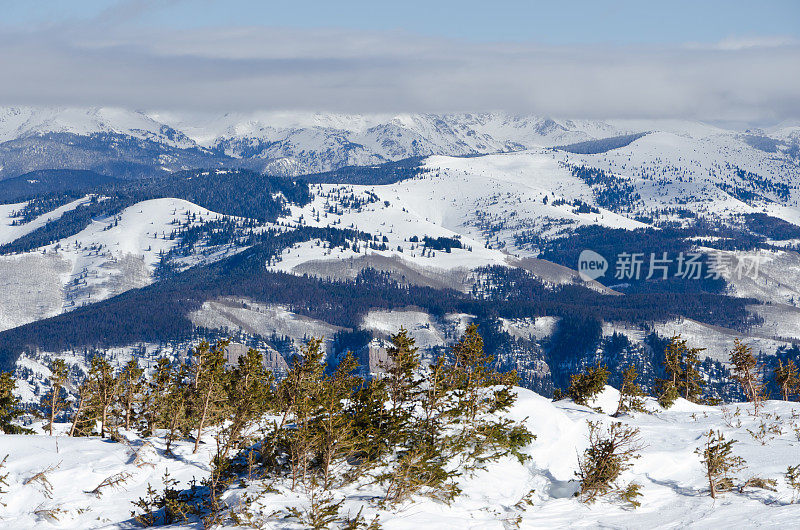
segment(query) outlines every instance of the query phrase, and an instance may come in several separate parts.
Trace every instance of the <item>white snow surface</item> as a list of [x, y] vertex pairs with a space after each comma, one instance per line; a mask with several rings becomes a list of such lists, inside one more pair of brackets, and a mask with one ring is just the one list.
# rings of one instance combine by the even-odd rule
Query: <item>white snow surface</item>
[[[153, 281], [152, 273], [159, 259], [159, 253], [169, 251], [178, 241], [169, 239], [169, 234], [191, 214], [196, 215], [194, 223], [218, 217], [216, 213], [181, 199], [166, 198], [143, 201], [125, 209], [113, 217], [96, 219], [81, 232], [39, 249], [20, 254], [0, 256], [0, 286], [6, 286], [0, 293], [0, 330], [17, 326], [89, 303], [99, 301], [133, 288], [143, 287]], [[0, 221], [0, 242], [13, 241], [90, 199], [84, 198], [67, 204], [24, 225], [11, 226], [10, 221]], [[22, 205], [0, 205], [0, 219], [6, 218]], [[207, 258], [194, 255], [186, 264], [198, 263]]]
[[84, 197], [61, 206], [51, 211], [41, 215], [26, 223], [22, 224], [14, 225], [15, 218], [12, 215], [23, 208], [28, 203], [4, 204], [0, 204], [0, 245], [6, 244], [14, 241], [44, 226], [49, 222], [59, 218], [65, 213], [72, 210], [89, 201], [89, 197]]
[[[782, 477], [788, 465], [797, 465], [800, 404], [788, 402], [768, 401], [760, 417], [753, 417], [750, 404], [733, 404], [723, 408], [698, 405], [681, 400], [665, 412], [649, 397], [646, 404], [655, 414], [637, 414], [615, 418], [565, 400], [555, 403], [530, 391], [517, 388], [518, 400], [508, 416], [524, 422], [537, 438], [523, 451], [532, 458], [524, 463], [509, 457], [458, 479], [462, 493], [450, 506], [419, 496], [391, 511], [364, 500], [382, 492], [376, 485], [360, 484], [335, 490], [335, 498], [345, 498], [342, 511], [354, 514], [363, 506], [363, 514], [369, 521], [377, 514], [384, 529], [447, 528], [507, 528], [518, 518], [519, 528], [757, 528], [794, 527], [800, 514], [800, 504], [792, 504], [793, 492]], [[48, 528], [133, 528], [131, 502], [144, 495], [148, 482], [158, 489], [165, 469], [186, 489], [191, 478], [203, 479], [208, 473], [215, 442], [211, 430], [204, 437], [199, 454], [191, 455], [191, 442], [177, 442], [174, 458], [165, 455], [163, 443], [157, 436], [145, 440], [124, 431], [125, 443], [113, 443], [95, 438], [69, 438], [62, 434], [69, 426], [57, 423], [57, 437], [46, 436], [37, 424], [37, 435], [0, 435], [0, 457], [8, 455], [3, 472], [9, 473], [0, 511], [3, 527], [19, 529]], [[587, 420], [608, 424], [617, 421], [640, 430], [640, 456], [622, 476], [620, 483], [637, 482], [641, 487], [641, 507], [632, 510], [606, 498], [587, 506], [572, 496], [578, 486], [574, 479], [578, 456], [587, 446]], [[777, 480], [776, 492], [750, 488], [723, 493], [715, 501], [708, 496], [706, 481], [696, 449], [703, 444], [703, 435], [711, 429], [722, 431], [727, 439], [737, 440], [732, 450], [747, 461], [747, 468], [735, 474], [738, 482], [753, 476]], [[266, 494], [258, 481], [245, 481], [243, 486], [237, 482], [222, 496], [227, 506], [236, 506], [246, 493], [255, 499], [249, 510], [264, 516], [281, 507], [306, 507], [309, 498], [301, 489], [293, 493], [280, 486], [276, 492]], [[618, 393], [610, 386], [592, 403], [608, 412], [614, 411]], [[119, 487], [105, 489], [100, 496], [91, 492], [106, 478], [125, 473], [131, 474]], [[747, 432], [756, 430], [762, 421], [775, 431], [760, 441]], [[39, 480], [25, 484], [34, 475], [44, 470], [52, 488], [49, 492]], [[298, 528], [285, 520], [270, 519], [267, 528]], [[531, 492], [531, 507], [518, 502]], [[194, 522], [172, 528], [195, 528]]]

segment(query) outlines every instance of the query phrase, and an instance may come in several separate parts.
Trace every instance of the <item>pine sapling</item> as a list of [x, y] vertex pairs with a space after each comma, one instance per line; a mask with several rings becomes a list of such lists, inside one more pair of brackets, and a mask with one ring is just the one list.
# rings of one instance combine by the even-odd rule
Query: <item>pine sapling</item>
[[713, 499], [721, 492], [728, 491], [734, 487], [732, 475], [745, 467], [745, 461], [740, 457], [733, 455], [733, 444], [738, 442], [734, 440], [726, 440], [721, 431], [710, 430], [706, 435], [706, 440], [704, 446], [696, 449], [696, 453], [700, 456], [708, 482], [710, 495]]
[[124, 429], [129, 430], [136, 411], [136, 407], [142, 398], [141, 394], [144, 386], [143, 376], [144, 370], [140, 368], [136, 359], [131, 359], [125, 366], [120, 374], [119, 379], [121, 398], [121, 404], [123, 409]]
[[84, 382], [79, 387], [78, 391], [77, 406], [73, 415], [71, 427], [69, 433], [69, 437], [79, 436], [82, 430], [80, 427], [82, 422], [84, 422], [84, 416], [86, 412], [89, 390], [88, 383]]
[[754, 410], [754, 414], [758, 415], [759, 410], [765, 398], [765, 386], [758, 371], [758, 362], [750, 347], [736, 339], [734, 342], [734, 348], [730, 353], [730, 363], [732, 367], [734, 380], [738, 381], [747, 399], [753, 404]]
[[50, 364], [51, 377], [50, 378], [51, 388], [47, 394], [43, 397], [43, 404], [49, 412], [49, 435], [53, 436], [54, 425], [56, 417], [65, 404], [63, 388], [67, 380], [68, 374], [68, 370], [66, 364], [63, 359], [55, 359]]
[[782, 399], [789, 402], [790, 396], [797, 396], [800, 390], [800, 374], [793, 360], [789, 359], [785, 364], [782, 360], [778, 360], [777, 366], [774, 371], [774, 378], [777, 385], [780, 390]]
[[792, 489], [793, 493], [791, 502], [794, 504], [800, 497], [800, 465], [796, 465], [794, 466], [788, 466], [786, 471], [784, 477], [787, 483]]
[[582, 373], [572, 374], [568, 392], [569, 396], [576, 404], [585, 405], [601, 392], [604, 388], [608, 381], [609, 371], [605, 365], [598, 365], [594, 367], [586, 367]]
[[706, 349], [702, 348], [689, 348], [686, 340], [681, 339], [680, 336], [674, 336], [665, 350], [663, 363], [667, 378], [656, 380], [658, 403], [664, 408], [670, 408], [676, 399], [681, 396], [685, 399], [696, 402], [700, 400], [705, 382], [698, 368], [700, 362], [699, 355]]
[[0, 376], [0, 430], [7, 434], [30, 434], [34, 432], [30, 429], [25, 428], [14, 423], [24, 412], [20, 405], [20, 401], [18, 397], [13, 394], [16, 387], [16, 381], [12, 374], [8, 372], [3, 372]]
[[237, 366], [232, 370], [225, 379], [225, 397], [228, 404], [228, 422], [221, 432], [223, 443], [218, 451], [220, 462], [226, 459], [233, 448], [238, 450], [244, 442], [245, 434], [252, 423], [263, 415], [271, 405], [272, 397], [273, 375], [264, 368], [262, 353], [252, 348], [246, 354], [239, 357]]
[[616, 417], [631, 411], [646, 412], [643, 398], [645, 394], [641, 387], [636, 382], [638, 375], [636, 369], [633, 365], [629, 365], [623, 373], [623, 379], [620, 388], [620, 393], [617, 410], [614, 415]]
[[634, 508], [641, 505], [637, 498], [641, 496], [639, 484], [634, 483], [619, 485], [617, 481], [623, 473], [633, 465], [633, 461], [640, 457], [639, 452], [643, 447], [640, 442], [638, 429], [626, 426], [618, 422], [613, 423], [603, 430], [600, 423], [588, 421], [589, 433], [589, 446], [578, 459], [578, 470], [574, 473], [579, 480], [580, 488], [576, 494], [582, 502], [592, 503], [602, 497], [613, 495], [619, 500]]
[[118, 397], [119, 387], [119, 380], [114, 376], [114, 372], [110, 362], [106, 358], [96, 354], [91, 360], [90, 369], [87, 376], [88, 404], [96, 416], [101, 422], [101, 427], [100, 436], [105, 438], [107, 429], [109, 428], [109, 416], [111, 409]]
[[204, 428], [216, 411], [216, 406], [221, 398], [225, 373], [224, 367], [225, 361], [225, 350], [230, 342], [226, 341], [218, 341], [212, 349], [201, 348], [201, 353], [195, 364], [194, 394], [198, 414], [194, 449], [192, 453], [197, 453]]

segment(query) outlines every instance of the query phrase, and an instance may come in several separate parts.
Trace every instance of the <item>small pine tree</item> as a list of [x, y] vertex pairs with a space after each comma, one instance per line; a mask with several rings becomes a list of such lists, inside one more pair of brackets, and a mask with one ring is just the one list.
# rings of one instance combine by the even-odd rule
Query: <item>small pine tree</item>
[[110, 362], [104, 356], [96, 355], [91, 359], [90, 369], [87, 376], [88, 404], [92, 417], [101, 421], [100, 437], [105, 437], [107, 430], [110, 426], [109, 419], [111, 409], [118, 398], [119, 382], [115, 376]]
[[450, 501], [460, 492], [454, 480], [457, 472], [447, 465], [456, 459], [463, 470], [472, 471], [505, 455], [514, 455], [521, 461], [526, 458], [519, 450], [530, 443], [534, 437], [522, 424], [492, 414], [506, 410], [514, 403], [516, 396], [511, 387], [515, 381], [515, 374], [500, 374], [492, 366], [493, 358], [484, 352], [483, 343], [476, 325], [470, 325], [460, 340], [453, 345], [450, 354], [451, 364], [443, 354], [426, 371], [426, 379], [417, 395], [419, 412], [413, 419], [411, 427], [415, 435], [410, 442], [397, 447], [395, 466], [378, 477], [381, 483], [387, 484], [386, 502], [398, 502], [420, 492], [445, 502]]
[[718, 493], [732, 489], [734, 485], [731, 475], [745, 466], [745, 461], [740, 457], [732, 455], [732, 447], [736, 440], [726, 440], [721, 431], [710, 430], [706, 435], [705, 445], [694, 452], [701, 456], [701, 461], [704, 467], [709, 486], [710, 496], [715, 499]]
[[73, 414], [71, 427], [69, 433], [69, 437], [78, 436], [84, 436], [91, 435], [93, 430], [91, 424], [93, 418], [86, 418], [90, 393], [88, 381], [84, 381], [78, 388], [78, 392], [77, 403]]
[[623, 380], [620, 389], [620, 394], [617, 411], [613, 416], [618, 416], [631, 411], [646, 412], [643, 397], [645, 394], [641, 387], [636, 382], [638, 375], [636, 368], [630, 364], [623, 373]]
[[684, 399], [696, 402], [702, 398], [705, 381], [697, 367], [700, 365], [699, 353], [705, 350], [704, 348], [688, 348], [685, 352], [682, 361], [682, 376], [679, 380], [678, 387], [678, 391], [683, 394]]
[[524, 459], [518, 449], [531, 441], [533, 437], [523, 426], [511, 421], [495, 418], [489, 415], [509, 409], [517, 399], [512, 386], [518, 382], [516, 372], [501, 374], [492, 366], [494, 358], [484, 352], [483, 341], [479, 334], [477, 325], [473, 324], [468, 327], [463, 336], [452, 348], [453, 365], [446, 368], [444, 381], [449, 394], [456, 398], [455, 405], [446, 414], [463, 425], [462, 431], [448, 442], [467, 455], [466, 469], [470, 470], [478, 467], [502, 454], [514, 454], [520, 461]]
[[800, 496], [800, 465], [796, 465], [794, 466], [787, 466], [787, 470], [784, 475], [784, 477], [787, 483], [792, 489], [793, 493], [792, 498], [792, 503], [794, 504]]
[[779, 359], [778, 364], [774, 372], [774, 378], [776, 383], [780, 390], [783, 401], [789, 401], [791, 395], [797, 395], [800, 388], [800, 373], [793, 360], [789, 359], [785, 364]]
[[321, 339], [311, 338], [301, 352], [301, 356], [296, 358], [286, 376], [281, 382], [278, 389], [279, 399], [284, 403], [284, 418], [282, 424], [290, 417], [293, 419], [295, 428], [287, 436], [287, 443], [291, 467], [292, 491], [301, 480], [304, 484], [318, 441], [313, 435], [313, 422], [318, 411], [320, 391], [323, 387], [325, 369], [324, 356]]
[[676, 389], [678, 385], [678, 381], [682, 375], [682, 360], [686, 346], [686, 341], [680, 339], [680, 336], [673, 336], [665, 350], [664, 355], [664, 360], [663, 365], [669, 377], [670, 382]]
[[702, 348], [689, 348], [686, 340], [681, 339], [680, 336], [673, 337], [665, 350], [664, 367], [668, 377], [664, 379], [657, 380], [658, 398], [659, 404], [665, 408], [669, 408], [679, 396], [691, 401], [698, 402], [702, 397], [705, 382], [698, 368], [700, 362], [699, 355], [706, 349]]
[[414, 411], [413, 401], [415, 397], [422, 380], [419, 376], [420, 360], [414, 339], [408, 335], [408, 331], [401, 327], [398, 333], [391, 337], [391, 345], [387, 350], [388, 363], [385, 380], [390, 399], [391, 423], [392, 428], [388, 432], [391, 444], [401, 443], [412, 434], [409, 428], [411, 417]]
[[143, 376], [144, 370], [140, 368], [136, 359], [131, 359], [125, 366], [119, 376], [120, 398], [124, 428], [127, 430], [131, 428], [131, 423], [135, 420], [136, 407], [140, 402], [142, 398], [142, 393], [144, 386]]
[[193, 418], [196, 422], [196, 433], [193, 453], [197, 453], [202, 436], [204, 428], [215, 419], [219, 411], [219, 404], [223, 397], [225, 370], [225, 351], [230, 341], [220, 340], [211, 348], [206, 341], [201, 344], [196, 353], [197, 357], [193, 366], [194, 384], [191, 401]]
[[[478, 331], [477, 324], [471, 324], [467, 328], [463, 336], [451, 349], [453, 361], [446, 374], [448, 388], [458, 397], [459, 406], [462, 410], [467, 422], [474, 424], [477, 417], [483, 413], [506, 409], [510, 404], [497, 405], [509, 397], [508, 392], [517, 381], [516, 372], [501, 374], [493, 367], [494, 357], [485, 353], [483, 340]], [[497, 391], [487, 394], [487, 389], [498, 385], [505, 387], [505, 392]]]
[[268, 411], [272, 401], [273, 374], [264, 368], [263, 355], [257, 350], [251, 348], [245, 355], [239, 357], [237, 366], [233, 369], [225, 381], [225, 388], [226, 400], [229, 405], [228, 422], [221, 434], [224, 443], [218, 451], [218, 459], [217, 466], [221, 466], [231, 450], [240, 446], [246, 428]]
[[189, 408], [192, 388], [190, 384], [191, 370], [187, 364], [181, 363], [175, 366], [171, 366], [167, 373], [168, 379], [166, 390], [158, 401], [158, 409], [159, 413], [158, 424], [167, 430], [165, 438], [166, 445], [165, 449], [167, 453], [171, 453], [171, 445], [177, 439], [179, 435], [186, 436], [193, 426], [193, 418], [189, 412]]
[[382, 461], [390, 451], [392, 446], [390, 440], [396, 438], [396, 426], [395, 419], [386, 405], [389, 400], [389, 396], [385, 379], [373, 379], [356, 387], [351, 398], [350, 413], [353, 417], [354, 430], [359, 433], [358, 444], [352, 453], [362, 464], [362, 468], [369, 464]]
[[42, 397], [42, 406], [48, 411], [49, 423], [49, 433], [52, 437], [56, 417], [66, 404], [64, 386], [68, 377], [68, 370], [66, 364], [63, 359], [54, 359], [50, 364], [51, 378], [50, 376], [51, 389]]
[[757, 416], [760, 407], [765, 399], [764, 394], [764, 385], [758, 370], [758, 362], [750, 347], [736, 339], [734, 340], [734, 348], [730, 353], [730, 361], [732, 368], [734, 379], [739, 382], [746, 397], [754, 405], [754, 412]]
[[640, 458], [638, 453], [642, 448], [638, 438], [639, 430], [616, 422], [608, 426], [606, 431], [601, 430], [600, 423], [589, 421], [589, 446], [579, 459], [578, 469], [575, 473], [580, 483], [580, 489], [576, 494], [584, 503], [592, 503], [602, 497], [613, 494], [634, 508], [641, 504], [637, 499], [641, 495], [638, 484], [632, 483], [621, 487], [617, 482], [622, 473], [633, 465], [633, 460]]
[[171, 362], [166, 357], [158, 358], [158, 360], [150, 378], [146, 382], [142, 400], [140, 404], [141, 409], [140, 413], [141, 423], [139, 432], [141, 436], [149, 436], [157, 428], [162, 428], [163, 424], [159, 421], [161, 412], [164, 407], [164, 401], [168, 391], [172, 370]]
[[386, 368], [388, 388], [393, 406], [401, 406], [410, 401], [415, 390], [421, 383], [418, 373], [420, 366], [420, 360], [414, 339], [408, 335], [407, 330], [401, 327], [398, 333], [391, 337], [391, 345], [387, 350], [388, 364]]
[[333, 486], [334, 474], [334, 467], [337, 463], [346, 461], [347, 456], [352, 454], [361, 442], [360, 434], [355, 427], [356, 419], [348, 408], [348, 402], [353, 390], [363, 384], [363, 379], [353, 375], [359, 364], [349, 352], [339, 363], [333, 374], [325, 379], [319, 394], [320, 411], [313, 428], [314, 436], [318, 440], [317, 449], [321, 471], [323, 488], [327, 489]]
[[567, 392], [574, 402], [581, 405], [585, 405], [603, 390], [608, 381], [609, 372], [606, 366], [597, 364], [595, 367], [586, 367], [582, 373], [572, 375], [570, 379], [570, 385]]
[[671, 381], [662, 379], [657, 379], [656, 384], [657, 400], [660, 406], [665, 409], [670, 408], [679, 397], [678, 391], [674, 384]]
[[20, 407], [20, 400], [13, 393], [16, 387], [16, 381], [11, 373], [3, 371], [0, 375], [0, 430], [7, 434], [29, 434], [33, 432], [12, 422], [22, 415], [24, 411]]

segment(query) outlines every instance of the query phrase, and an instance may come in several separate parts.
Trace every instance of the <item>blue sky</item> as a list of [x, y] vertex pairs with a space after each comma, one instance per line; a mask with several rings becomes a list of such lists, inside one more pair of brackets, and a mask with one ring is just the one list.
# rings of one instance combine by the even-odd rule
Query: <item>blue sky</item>
[[214, 0], [142, 2], [91, 0], [67, 2], [60, 0], [6, 0], [3, 4], [3, 25], [18, 27], [93, 18], [105, 11], [128, 3], [125, 14], [130, 24], [174, 28], [257, 26], [300, 28], [330, 27], [363, 30], [400, 30], [419, 35], [487, 42], [519, 41], [558, 44], [613, 43], [611, 44], [713, 42], [729, 38], [777, 36], [800, 38], [800, 0], [681, 0], [657, 1], [635, 0], [566, 0], [562, 1], [480, 0], [410, 0], [387, 2], [372, 0], [314, 1]]
[[520, 1], [516, 0], [397, 0], [390, 3], [377, 0], [326, 1], [206, 0], [0, 0], [0, 72], [14, 83], [0, 83], [0, 105], [113, 105], [140, 109], [209, 112], [276, 110], [312, 110], [354, 112], [473, 112], [497, 110], [569, 118], [668, 118], [760, 124], [800, 120], [800, 0], [607, 0]]

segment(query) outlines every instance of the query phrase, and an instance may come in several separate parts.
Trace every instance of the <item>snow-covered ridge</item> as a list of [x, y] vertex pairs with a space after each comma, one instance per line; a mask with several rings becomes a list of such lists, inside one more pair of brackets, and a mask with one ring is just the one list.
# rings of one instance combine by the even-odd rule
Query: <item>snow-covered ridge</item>
[[[537, 438], [522, 451], [532, 458], [522, 464], [512, 456], [489, 464], [485, 469], [457, 478], [462, 493], [448, 506], [421, 496], [393, 510], [363, 501], [367, 497], [381, 493], [378, 487], [349, 487], [336, 490], [337, 499], [345, 499], [341, 512], [362, 513], [368, 521], [379, 515], [382, 529], [431, 528], [563, 528], [586, 527], [629, 528], [673, 528], [794, 527], [800, 514], [800, 504], [793, 503], [796, 494], [783, 477], [787, 467], [797, 465], [797, 403], [768, 401], [760, 417], [752, 417], [749, 404], [731, 404], [724, 407], [699, 406], [680, 399], [671, 409], [664, 411], [649, 397], [646, 404], [655, 414], [637, 413], [617, 419], [566, 400], [555, 403], [530, 391], [517, 388], [518, 401], [509, 412], [509, 417], [522, 422]], [[192, 455], [192, 441], [178, 441], [173, 444], [174, 457], [166, 454], [163, 437], [141, 438], [132, 432], [122, 431], [124, 443], [113, 443], [94, 437], [72, 438], [64, 436], [69, 424], [56, 424], [57, 437], [46, 436], [39, 421], [36, 435], [0, 435], [0, 457], [8, 455], [2, 472], [8, 474], [0, 508], [3, 525], [12, 528], [103, 528], [134, 527], [132, 502], [145, 495], [148, 484], [160, 491], [165, 470], [177, 481], [177, 489], [188, 488], [191, 480], [207, 478], [215, 447], [213, 428], [206, 431], [198, 454]], [[578, 487], [575, 477], [578, 456], [587, 446], [587, 420], [607, 425], [614, 421], [639, 430], [640, 456], [620, 478], [621, 483], [635, 482], [641, 486], [641, 506], [634, 510], [604, 498], [593, 504], [583, 504], [573, 496]], [[724, 493], [715, 500], [708, 495], [708, 483], [696, 451], [709, 429], [721, 430], [727, 439], [736, 440], [732, 453], [745, 459], [748, 467], [734, 476], [736, 485], [753, 476], [776, 480], [775, 491], [747, 488]], [[258, 480], [242, 480], [222, 495], [223, 506], [240, 509], [246, 494], [257, 500], [248, 508], [265, 516], [282, 507], [307, 508], [305, 494], [272, 490], [267, 494]], [[611, 411], [619, 393], [608, 386], [593, 404]], [[98, 488], [107, 478], [119, 478], [119, 486]], [[270, 520], [273, 528], [294, 528], [288, 521]], [[762, 421], [769, 430], [761, 439], [757, 438]], [[30, 478], [43, 471], [48, 483]]]
[[79, 135], [89, 135], [97, 133], [112, 133], [123, 134], [139, 138], [163, 142], [175, 147], [185, 148], [195, 146], [194, 142], [163, 124], [149, 117], [145, 113], [116, 108], [100, 107], [85, 108], [63, 107], [0, 107], [0, 143], [13, 139], [52, 133], [67, 133]]
[[[635, 133], [658, 131], [693, 139], [725, 138], [726, 142], [744, 145], [742, 133], [700, 123], [674, 120], [598, 120], [558, 119], [541, 116], [499, 113], [423, 114], [344, 114], [317, 112], [260, 112], [216, 115], [101, 108], [0, 107], [0, 142], [52, 133], [69, 133], [83, 136], [98, 133], [113, 133], [151, 141], [178, 149], [195, 148], [206, 149], [205, 156], [224, 156], [246, 160], [259, 169], [291, 175], [324, 171], [348, 165], [367, 165], [415, 156], [483, 154], [562, 145]], [[774, 135], [774, 141], [784, 144], [798, 141], [792, 128], [784, 127], [762, 133]]]
[[[164, 198], [140, 202], [123, 210], [115, 217], [96, 219], [82, 231], [39, 249], [20, 254], [0, 256], [0, 330], [12, 328], [39, 319], [48, 317], [152, 283], [154, 269], [162, 253], [166, 253], [179, 242], [168, 237], [176, 227], [191, 217], [193, 224], [222, 216], [184, 200], [172, 198]], [[22, 205], [0, 205], [0, 242], [12, 241], [44, 225], [48, 220], [53, 219], [89, 200], [84, 198], [65, 205], [26, 224], [11, 227], [8, 215]], [[187, 257], [186, 266], [202, 261], [204, 256]]]

